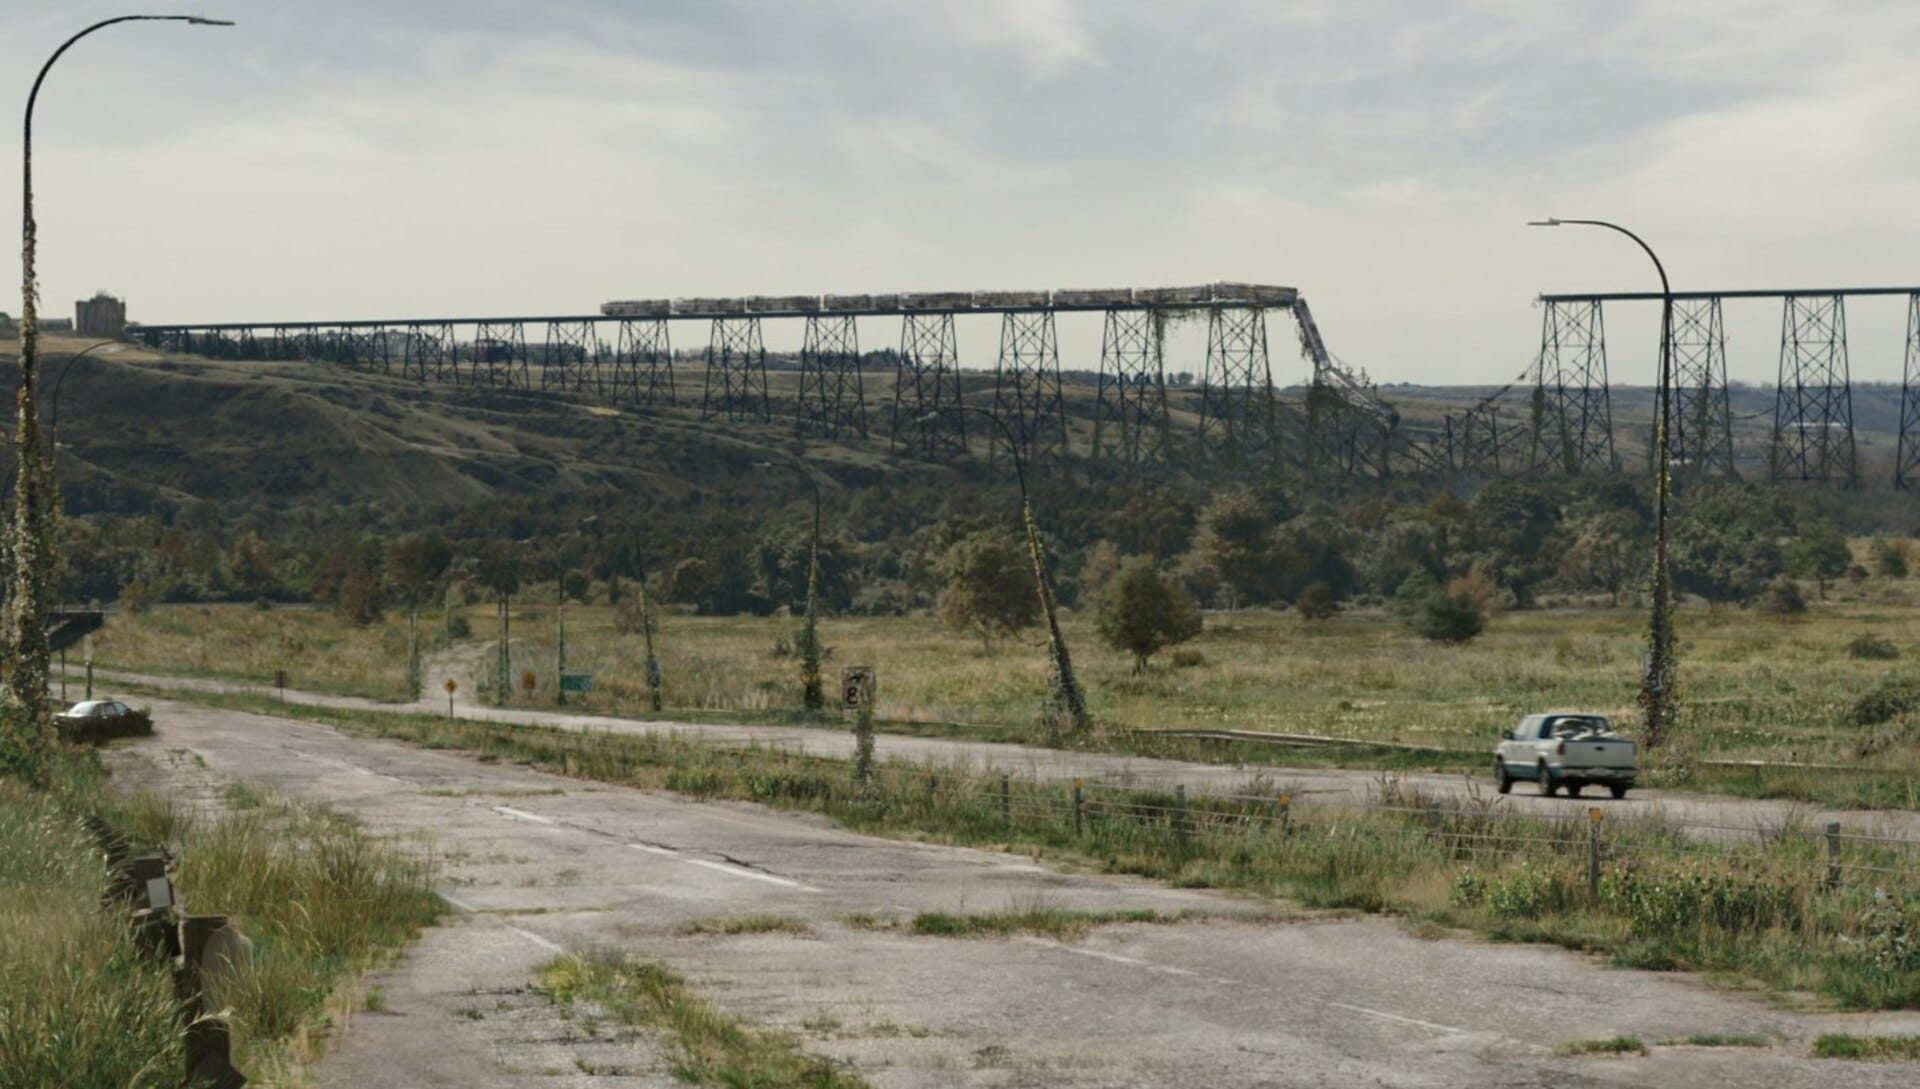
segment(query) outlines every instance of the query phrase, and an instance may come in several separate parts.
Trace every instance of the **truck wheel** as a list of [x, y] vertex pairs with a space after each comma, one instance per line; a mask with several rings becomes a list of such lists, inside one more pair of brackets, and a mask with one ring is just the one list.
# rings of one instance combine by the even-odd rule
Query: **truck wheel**
[[1585, 784], [1577, 782], [1569, 782], [1565, 788], [1567, 795], [1576, 798], [1580, 796]]
[[1495, 772], [1498, 794], [1507, 794], [1511, 792], [1513, 780], [1509, 773], [1503, 760], [1495, 759]]
[[1551, 771], [1543, 761], [1538, 768], [1538, 783], [1541, 796], [1552, 796], [1557, 792], [1559, 785], [1555, 780]]
[[1613, 798], [1616, 800], [1624, 799], [1630, 787], [1628, 784], [1611, 784], [1610, 789]]

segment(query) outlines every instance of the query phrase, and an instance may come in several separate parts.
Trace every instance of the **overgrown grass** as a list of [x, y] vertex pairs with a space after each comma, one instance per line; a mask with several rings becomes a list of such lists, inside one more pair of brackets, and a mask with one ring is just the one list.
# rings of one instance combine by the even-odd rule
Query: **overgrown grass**
[[108, 817], [135, 842], [167, 843], [176, 854], [176, 881], [190, 911], [229, 915], [254, 944], [249, 969], [211, 997], [230, 1010], [245, 1060], [239, 1065], [251, 1075], [294, 1067], [313, 1058], [330, 1016], [326, 1004], [337, 986], [409, 940], [438, 917], [444, 907], [432, 889], [433, 864], [422, 851], [378, 840], [351, 819], [326, 808], [290, 800], [257, 788], [228, 789], [227, 799], [243, 798], [247, 805], [217, 815], [187, 813], [147, 794], [111, 806]]
[[1847, 1008], [1920, 1008], [1920, 879], [1896, 849], [1854, 844], [1846, 858], [1866, 876], [1835, 889], [1824, 887], [1825, 855], [1814, 836], [1702, 840], [1657, 819], [1609, 822], [1606, 863], [1597, 895], [1587, 889], [1585, 817], [1520, 817], [1493, 800], [1430, 798], [1383, 779], [1383, 808], [1281, 811], [1266, 790], [1238, 798], [1191, 795], [1181, 811], [1170, 792], [1142, 789], [1093, 792], [1076, 832], [1069, 784], [1017, 780], [1010, 824], [999, 809], [998, 776], [960, 768], [887, 765], [870, 797], [855, 787], [849, 763], [774, 748], [722, 749], [677, 736], [597, 734], [399, 714], [301, 708], [295, 713], [354, 731], [467, 752], [587, 779], [822, 813], [856, 830], [964, 844], [1002, 846], [1107, 872], [1140, 875], [1179, 886], [1235, 889], [1319, 907], [1402, 914], [1424, 924], [1470, 929], [1500, 940], [1543, 941], [1606, 954], [1623, 967], [1701, 971], [1730, 982], [1817, 993]]
[[1812, 1055], [1817, 1058], [1824, 1058], [1884, 1062], [1907, 1062], [1920, 1061], [1920, 1035], [1861, 1036], [1848, 1034], [1826, 1034], [1817, 1038], [1812, 1047]]
[[[1115, 750], [1213, 761], [1396, 768], [1479, 768], [1497, 736], [1522, 714], [1555, 707], [1596, 710], [1634, 724], [1644, 617], [1636, 608], [1567, 608], [1510, 613], [1497, 619], [1484, 637], [1459, 648], [1430, 645], [1378, 610], [1353, 609], [1320, 623], [1265, 610], [1215, 614], [1176, 667], [1170, 657], [1137, 676], [1128, 657], [1101, 645], [1086, 614], [1068, 614], [1064, 622], [1092, 706]], [[1805, 621], [1790, 623], [1736, 609], [1685, 608], [1678, 617], [1686, 694], [1674, 756], [1654, 771], [1658, 783], [1846, 805], [1920, 808], [1920, 710], [1865, 728], [1848, 720], [1855, 697], [1902, 670], [1901, 662], [1859, 658], [1849, 649], [1864, 632], [1901, 648], [1920, 648], [1920, 615], [1904, 598], [1840, 600], [1815, 605]], [[397, 699], [404, 679], [404, 625], [398, 616], [363, 630], [324, 610], [173, 606], [110, 619], [97, 653], [105, 666], [222, 674], [264, 682], [286, 665], [296, 685]], [[823, 625], [830, 674], [842, 664], [874, 664], [881, 678], [878, 717], [885, 732], [1031, 741], [1046, 677], [1046, 657], [1033, 638], [1009, 640], [988, 655], [972, 640], [918, 617], [831, 617]], [[791, 638], [791, 619], [666, 615], [655, 634], [671, 717], [785, 721], [799, 712], [799, 663], [777, 645]], [[639, 638], [617, 633], [606, 605], [568, 606], [568, 669], [595, 674], [595, 691], [571, 708], [648, 717]], [[539, 687], [518, 705], [552, 707], [553, 606], [549, 587], [535, 589], [513, 615], [512, 672], [534, 671]], [[1163, 729], [1251, 730], [1425, 746], [1459, 753], [1290, 748], [1151, 736]], [[1704, 766], [1710, 758], [1841, 765], [1859, 770], [1752, 771]], [[479, 660], [495, 625], [489, 606], [464, 609]], [[421, 625], [429, 651], [439, 644], [439, 616]], [[1872, 594], [1908, 593], [1875, 583]]]
[[1769, 1048], [1774, 1042], [1765, 1037], [1755, 1035], [1737, 1034], [1705, 1033], [1661, 1042], [1663, 1046], [1685, 1046], [1705, 1048]]
[[162, 964], [133, 948], [125, 915], [101, 908], [109, 876], [98, 848], [67, 801], [0, 782], [0, 1088], [39, 1089], [48, 1086], [111, 1086], [132, 1089], [174, 1089], [180, 1082], [182, 1051], [171, 975]]
[[[390, 611], [377, 623], [361, 627], [325, 608], [279, 606], [271, 609], [225, 604], [157, 606], [136, 614], [117, 611], [94, 637], [96, 665], [128, 670], [271, 684], [280, 670], [286, 671], [290, 687], [383, 700], [411, 700], [407, 685], [407, 628], [405, 612]], [[423, 656], [443, 647], [441, 615], [428, 612], [419, 621]]]
[[1609, 1038], [1584, 1040], [1561, 1044], [1554, 1049], [1554, 1054], [1560, 1056], [1595, 1055], [1631, 1055], [1646, 1056], [1647, 1046], [1636, 1036], [1618, 1036]]
[[823, 1058], [806, 1055], [791, 1036], [747, 1028], [691, 994], [681, 979], [657, 963], [639, 961], [614, 952], [565, 957], [550, 962], [541, 973], [540, 989], [549, 999], [568, 1011], [584, 1004], [627, 1025], [647, 1028], [663, 1034], [672, 1052], [671, 1071], [676, 1078], [689, 1084], [737, 1089], [866, 1089], [868, 1083]]
[[178, 1086], [181, 1072], [181, 1025], [170, 973], [160, 961], [131, 948], [125, 907], [101, 907], [108, 874], [102, 850], [82, 825], [85, 814], [99, 813], [136, 846], [166, 843], [177, 853], [176, 884], [186, 908], [197, 914], [228, 914], [253, 943], [253, 959], [210, 997], [213, 1008], [231, 1010], [238, 1043], [236, 1065], [257, 1081], [285, 1080], [316, 1055], [334, 989], [377, 957], [408, 940], [440, 911], [425, 861], [381, 843], [337, 815], [238, 785], [225, 793], [234, 810], [222, 815], [190, 817], [149, 796], [109, 797], [96, 763], [68, 776], [61, 791], [41, 795], [0, 783], [0, 1089], [48, 1086]]

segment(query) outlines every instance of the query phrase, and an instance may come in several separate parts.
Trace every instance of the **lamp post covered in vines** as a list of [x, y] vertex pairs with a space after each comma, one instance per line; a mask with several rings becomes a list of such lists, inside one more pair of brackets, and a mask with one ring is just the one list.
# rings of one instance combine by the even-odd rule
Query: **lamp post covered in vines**
[[106, 19], [84, 28], [60, 45], [38, 71], [27, 100], [23, 122], [22, 197], [22, 306], [19, 330], [21, 379], [17, 395], [15, 443], [17, 458], [10, 541], [13, 563], [10, 592], [4, 615], [4, 643], [9, 657], [4, 682], [7, 715], [0, 761], [37, 779], [44, 773], [49, 723], [43, 703], [49, 675], [50, 647], [46, 630], [53, 562], [48, 499], [54, 484], [40, 445], [36, 403], [38, 348], [37, 230], [33, 203], [32, 148], [34, 111], [41, 88], [54, 64], [79, 40], [108, 27], [135, 21], [174, 21], [203, 26], [228, 26], [229, 22], [188, 15], [132, 15]]
[[1530, 226], [1590, 226], [1614, 231], [1634, 241], [1653, 263], [1662, 285], [1662, 310], [1658, 364], [1655, 445], [1655, 532], [1653, 561], [1649, 584], [1652, 602], [1648, 631], [1648, 646], [1638, 701], [1644, 713], [1643, 743], [1651, 750], [1666, 742], [1677, 713], [1678, 700], [1673, 595], [1669, 556], [1669, 511], [1671, 491], [1671, 350], [1673, 331], [1673, 296], [1664, 266], [1651, 247], [1635, 233], [1619, 225], [1602, 220], [1548, 218]]

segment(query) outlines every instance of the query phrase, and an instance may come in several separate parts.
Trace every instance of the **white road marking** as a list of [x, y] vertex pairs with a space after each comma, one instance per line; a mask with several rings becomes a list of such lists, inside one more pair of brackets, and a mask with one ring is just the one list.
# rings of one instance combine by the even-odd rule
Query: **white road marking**
[[476, 907], [441, 891], [437, 895], [444, 901], [458, 910], [470, 913], [474, 913], [478, 911]]
[[1078, 947], [1029, 936], [1019, 940], [1076, 955], [1141, 968], [1154, 973], [1197, 979], [1225, 986], [1244, 986], [1240, 981], [1219, 977], [1208, 976], [1188, 969], [1164, 965], [1115, 953]]
[[532, 932], [519, 927], [508, 926], [507, 929], [533, 943], [556, 954], [563, 954], [567, 951], [560, 945], [550, 940]]
[[542, 816], [507, 806], [493, 806], [494, 811], [506, 816], [547, 825], [552, 825], [556, 823], [553, 819]]
[[786, 878], [726, 863], [691, 857], [674, 850], [654, 845], [634, 843], [627, 846], [644, 852], [698, 866], [733, 876], [761, 881], [812, 893], [820, 893], [820, 889]]
[[1336, 1002], [1330, 1002], [1326, 1004], [1331, 1007], [1395, 1022], [1451, 1034], [1465, 1034], [1467, 1030], [1394, 1014], [1359, 1006]]
[[321, 756], [286, 746], [285, 750], [298, 758], [403, 785], [415, 785], [411, 781], [387, 774], [377, 772], [365, 767], [349, 762]]

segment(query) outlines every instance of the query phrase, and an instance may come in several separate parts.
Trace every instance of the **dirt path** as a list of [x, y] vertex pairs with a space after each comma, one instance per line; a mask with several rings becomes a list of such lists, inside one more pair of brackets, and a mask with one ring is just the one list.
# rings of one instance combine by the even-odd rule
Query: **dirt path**
[[[857, 836], [808, 817], [593, 785], [282, 718], [158, 702], [159, 735], [114, 751], [127, 774], [204, 796], [219, 777], [240, 777], [342, 808], [383, 833], [431, 840], [445, 862], [444, 896], [460, 910], [380, 979], [385, 1012], [362, 1014], [318, 1071], [323, 1086], [672, 1085], [658, 1042], [558, 1018], [525, 989], [536, 966], [561, 951], [612, 947], [663, 962], [729, 1014], [799, 1035], [810, 1051], [846, 1062], [877, 1086], [1090, 1087], [1661, 1085], [1807, 1087], [1913, 1085], [1917, 1069], [1839, 1064], [1800, 1058], [1817, 1031], [1920, 1030], [1920, 1017], [1808, 1018], [1674, 976], [1607, 970], [1591, 959], [1553, 949], [1414, 938], [1389, 920], [1275, 916], [1243, 899], [1126, 879], [1054, 873], [1023, 857]], [[1073, 910], [1152, 910], [1203, 916], [1182, 924], [1110, 926], [1079, 941], [935, 938], [853, 925], [855, 913], [902, 919], [921, 911], [993, 911], [1038, 904]], [[1554, 1044], [1624, 1034], [1659, 1040], [1709, 1033], [1765, 1036], [1782, 1042], [1769, 1049], [1660, 1048], [1646, 1059], [1553, 1058]], [[799, 932], [715, 936], [689, 933], [688, 923], [750, 914], [790, 919]]]

